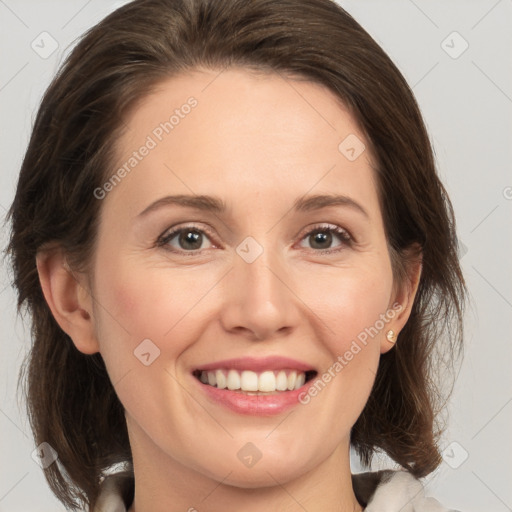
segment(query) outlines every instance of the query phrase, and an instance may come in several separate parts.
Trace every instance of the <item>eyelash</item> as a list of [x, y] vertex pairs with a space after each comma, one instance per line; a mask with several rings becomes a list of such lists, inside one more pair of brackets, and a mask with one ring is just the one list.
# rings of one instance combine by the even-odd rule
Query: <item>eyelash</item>
[[[314, 233], [335, 233], [339, 238], [342, 243], [339, 247], [318, 250], [310, 249], [314, 252], [325, 254], [337, 253], [345, 249], [346, 246], [351, 246], [354, 241], [352, 237], [347, 230], [335, 225], [323, 224], [314, 226], [300, 237], [300, 242]], [[172, 249], [166, 246], [176, 236], [183, 232], [192, 231], [207, 235], [211, 238], [215, 238], [210, 230], [201, 228], [191, 225], [174, 229], [170, 232], [166, 232], [159, 237], [155, 245], [173, 253], [189, 256], [191, 257], [199, 255], [202, 250], [193, 250], [189, 251]]]

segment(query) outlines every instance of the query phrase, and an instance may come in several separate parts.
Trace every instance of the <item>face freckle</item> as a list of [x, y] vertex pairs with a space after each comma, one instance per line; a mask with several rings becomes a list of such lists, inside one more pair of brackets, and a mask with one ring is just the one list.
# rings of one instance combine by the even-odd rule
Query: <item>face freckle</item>
[[[333, 367], [339, 355], [351, 350], [362, 331], [372, 328], [393, 302], [393, 279], [373, 172], [371, 149], [354, 120], [330, 91], [317, 84], [302, 81], [291, 84], [278, 75], [255, 76], [243, 69], [226, 70], [212, 82], [213, 72], [199, 71], [162, 82], [154, 94], [143, 99], [127, 121], [130, 129], [119, 142], [120, 162], [142, 145], [173, 112], [194, 96], [198, 104], [189, 110], [155, 145], [104, 199], [99, 232], [95, 282], [99, 304], [99, 341], [109, 373], [120, 380], [116, 390], [126, 410], [128, 426], [140, 449], [137, 457], [166, 455], [184, 467], [221, 480], [231, 470], [230, 482], [239, 485], [265, 485], [270, 468], [290, 479], [313, 467], [336, 449], [345, 450], [352, 426], [368, 399], [379, 358], [383, 333], [368, 337], [353, 357], [307, 405], [293, 404], [294, 414], [284, 420], [288, 412], [255, 415], [238, 412], [212, 398], [192, 372], [199, 367], [227, 359], [281, 356], [310, 365], [319, 377]], [[177, 237], [162, 247], [155, 243], [163, 233], [177, 226], [202, 232], [205, 248], [192, 255]], [[248, 474], [237, 462], [237, 450], [248, 439], [267, 455]], [[144, 339], [150, 339], [160, 353], [151, 365], [144, 365], [133, 353]], [[311, 196], [339, 196], [334, 204], [295, 210], [295, 201]], [[196, 204], [183, 204], [183, 196], [220, 198], [227, 208], [222, 212]], [[311, 245], [311, 230], [328, 234], [332, 246], [324, 251]], [[141, 215], [154, 202], [171, 195], [175, 198]], [[335, 227], [354, 234], [352, 244], [336, 233]], [[353, 152], [340, 144], [350, 136]]]

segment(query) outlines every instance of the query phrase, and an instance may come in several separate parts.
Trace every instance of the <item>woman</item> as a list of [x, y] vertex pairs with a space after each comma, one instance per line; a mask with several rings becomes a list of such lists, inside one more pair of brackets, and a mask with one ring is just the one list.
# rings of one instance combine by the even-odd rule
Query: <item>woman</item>
[[[238, 510], [442, 511], [447, 509], [424, 494], [419, 480], [439, 466], [440, 400], [434, 357], [460, 354], [465, 287], [456, 252], [457, 244], [452, 206], [436, 173], [431, 147], [417, 104], [402, 75], [371, 37], [341, 8], [329, 0], [146, 0], [123, 6], [90, 30], [75, 48], [42, 100], [9, 215], [13, 225], [10, 245], [20, 309], [26, 303], [32, 316], [34, 341], [29, 361], [27, 397], [32, 428], [43, 459], [55, 453], [44, 472], [51, 488], [66, 507], [101, 511]], [[401, 469], [351, 475], [349, 455], [351, 445], [367, 466], [378, 449], [388, 454]], [[118, 462], [128, 465], [124, 472], [108, 475]]]

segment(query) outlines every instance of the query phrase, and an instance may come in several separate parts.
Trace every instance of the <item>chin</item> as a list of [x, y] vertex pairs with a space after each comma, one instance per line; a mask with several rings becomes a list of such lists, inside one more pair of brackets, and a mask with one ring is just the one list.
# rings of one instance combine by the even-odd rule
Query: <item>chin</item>
[[274, 486], [278, 483], [282, 484], [298, 478], [315, 466], [314, 461], [309, 461], [280, 457], [262, 457], [262, 458], [251, 467], [245, 467], [243, 463], [238, 460], [238, 458], [227, 460], [221, 466], [217, 466], [210, 470], [202, 471], [205, 475], [226, 485], [241, 488], [260, 488]]
[[247, 469], [233, 470], [229, 477], [225, 478], [225, 475], [218, 475], [216, 479], [220, 481], [224, 484], [243, 489], [252, 489], [268, 487], [274, 487], [277, 483], [282, 484], [294, 479], [301, 475], [285, 472], [276, 471], [275, 466], [270, 465], [269, 463], [268, 468], [261, 467], [258, 471], [256, 468]]

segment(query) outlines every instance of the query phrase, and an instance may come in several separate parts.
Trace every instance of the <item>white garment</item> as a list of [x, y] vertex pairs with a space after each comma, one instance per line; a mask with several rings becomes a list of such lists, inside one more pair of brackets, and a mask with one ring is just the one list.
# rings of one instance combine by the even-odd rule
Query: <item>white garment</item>
[[412, 476], [409, 472], [400, 470], [401, 471], [383, 472], [383, 476], [380, 480], [364, 511], [369, 512], [456, 512], [441, 505], [436, 499], [429, 497], [425, 497], [424, 487], [421, 481]]
[[[386, 470], [382, 471], [352, 474], [354, 493], [360, 502], [367, 503], [364, 512], [459, 512], [445, 507], [432, 497], [425, 497], [423, 484], [406, 470]], [[93, 512], [125, 512], [132, 505], [134, 480], [133, 473], [127, 472], [120, 472], [106, 476], [101, 485], [100, 495], [96, 506]]]

